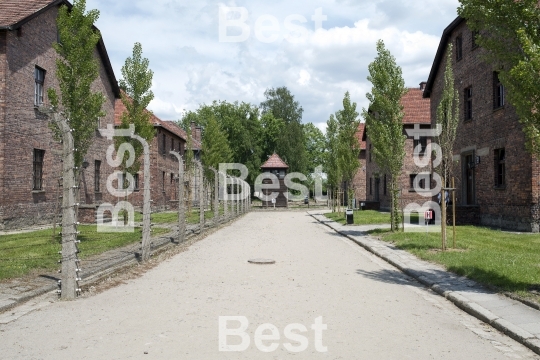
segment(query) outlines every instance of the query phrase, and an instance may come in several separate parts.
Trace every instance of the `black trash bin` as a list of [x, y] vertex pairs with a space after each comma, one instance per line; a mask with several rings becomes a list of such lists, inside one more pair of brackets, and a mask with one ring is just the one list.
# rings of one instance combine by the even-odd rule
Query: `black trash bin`
[[354, 224], [354, 219], [353, 210], [351, 209], [347, 209], [346, 212], [346, 223], [349, 224]]

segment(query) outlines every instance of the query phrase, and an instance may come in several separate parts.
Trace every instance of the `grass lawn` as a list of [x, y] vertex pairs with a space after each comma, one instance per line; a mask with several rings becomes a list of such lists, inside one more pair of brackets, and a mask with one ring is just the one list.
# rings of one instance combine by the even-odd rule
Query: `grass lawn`
[[[62, 256], [58, 253], [61, 249], [61, 237], [58, 235], [52, 240], [52, 228], [38, 231], [11, 235], [0, 235], [0, 280], [10, 278], [23, 276], [34, 270], [53, 270], [59, 268], [58, 260]], [[142, 237], [140, 228], [136, 228], [134, 233], [97, 233], [97, 225], [82, 225], [77, 228], [81, 233], [78, 237], [82, 242], [78, 244], [80, 252], [79, 256], [81, 259], [139, 241]], [[169, 229], [153, 227], [151, 235], [157, 235], [167, 233]]]
[[[359, 210], [354, 212], [354, 224], [357, 225], [380, 224], [390, 224], [390, 213], [386, 213], [372, 210]], [[347, 222], [343, 211], [338, 213], [328, 213], [324, 215], [332, 220], [342, 224]]]
[[[538, 297], [529, 291], [534, 290], [540, 292], [540, 234], [517, 234], [471, 226], [457, 226], [456, 231], [456, 250], [450, 249], [444, 253], [438, 250], [441, 246], [440, 233], [391, 233], [387, 230], [376, 230], [370, 233], [380, 236], [382, 240], [394, 243], [396, 247], [410, 252], [422, 259], [444, 265], [449, 270], [459, 275], [463, 275], [482, 283], [495, 286], [502, 290], [516, 293], [521, 296], [529, 297], [534, 296], [538, 301]], [[448, 247], [452, 246], [452, 231], [450, 226], [448, 230]]]
[[[176, 224], [178, 221], [178, 212], [162, 212], [158, 213], [151, 213], [151, 222], [157, 224]], [[195, 224], [199, 223], [199, 211], [194, 211], [192, 210], [190, 214], [186, 214], [187, 223], [191, 224]], [[209, 210], [205, 212], [205, 220], [208, 220], [214, 217], [214, 210]], [[135, 212], [135, 222], [142, 222], [142, 213], [138, 212]], [[223, 215], [224, 210], [221, 206], [220, 211], [220, 215]]]

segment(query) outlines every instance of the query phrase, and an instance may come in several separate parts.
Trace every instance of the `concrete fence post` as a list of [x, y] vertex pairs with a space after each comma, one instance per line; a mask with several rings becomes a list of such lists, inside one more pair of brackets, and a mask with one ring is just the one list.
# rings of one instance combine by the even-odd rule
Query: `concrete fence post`
[[184, 241], [185, 237], [186, 228], [184, 200], [184, 161], [182, 156], [178, 153], [174, 151], [170, 151], [170, 153], [177, 158], [179, 163], [178, 178], [178, 243], [182, 243]]

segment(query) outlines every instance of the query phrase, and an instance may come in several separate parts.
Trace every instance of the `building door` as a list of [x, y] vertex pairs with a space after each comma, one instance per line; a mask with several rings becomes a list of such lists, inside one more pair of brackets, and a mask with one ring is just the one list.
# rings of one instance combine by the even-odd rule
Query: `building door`
[[463, 172], [462, 170], [463, 178], [462, 176], [463, 182], [463, 198], [465, 201], [465, 205], [471, 205], [475, 204], [474, 168], [475, 166], [474, 157], [474, 153], [468, 153], [463, 158]]
[[380, 178], [376, 178], [375, 181], [375, 200], [376, 202], [380, 201], [379, 193], [380, 183]]

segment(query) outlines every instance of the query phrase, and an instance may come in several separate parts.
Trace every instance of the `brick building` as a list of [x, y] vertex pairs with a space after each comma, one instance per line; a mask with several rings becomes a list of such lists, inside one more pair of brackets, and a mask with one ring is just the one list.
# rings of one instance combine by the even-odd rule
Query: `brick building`
[[[51, 222], [58, 199], [59, 177], [61, 173], [61, 146], [54, 140], [48, 125], [48, 117], [38, 111], [38, 106], [48, 104], [47, 88], [58, 87], [55, 62], [58, 56], [52, 45], [58, 39], [56, 22], [59, 6], [63, 4], [70, 6], [67, 1], [35, 0], [31, 1], [3, 0], [0, 4], [0, 223], [0, 229], [6, 229]], [[105, 159], [105, 150], [111, 143], [96, 132], [94, 141], [85, 158], [86, 167], [82, 172], [81, 197], [80, 202], [91, 208], [104, 201], [111, 201], [106, 194], [105, 181], [111, 170]], [[99, 76], [93, 85], [93, 90], [102, 92], [106, 100], [103, 106], [105, 117], [96, 120], [96, 129], [114, 123], [114, 104], [119, 95], [119, 89], [102, 39], [95, 49], [95, 55], [99, 62]], [[84, 211], [85, 205], [79, 210]]]
[[352, 184], [355, 194], [355, 198], [357, 202], [357, 208], [360, 202], [364, 202], [367, 200], [366, 195], [366, 142], [362, 140], [364, 135], [365, 123], [360, 123], [355, 137], [359, 140], [360, 150], [358, 160], [360, 164], [358, 169], [352, 182]]
[[424, 94], [425, 98], [431, 98], [431, 119], [434, 124], [436, 120], [436, 110], [442, 95], [448, 44], [453, 43], [452, 63], [455, 79], [455, 85], [460, 95], [461, 112], [454, 149], [454, 164], [453, 171], [456, 181], [456, 200], [460, 221], [523, 231], [539, 232], [539, 193], [540, 168], [538, 160], [525, 150], [525, 137], [514, 109], [505, 102], [504, 91], [493, 66], [482, 61], [482, 56], [485, 50], [475, 44], [473, 32], [468, 28], [464, 19], [458, 17], [445, 29], [433, 64]]
[[[419, 168], [414, 162], [414, 149], [421, 144], [420, 153], [421, 159], [430, 140], [423, 138], [414, 141], [413, 137], [407, 137], [405, 144], [405, 152], [404, 163], [399, 180], [400, 188], [401, 192], [402, 206], [415, 202], [421, 205], [431, 200], [431, 196], [424, 196], [428, 193], [421, 194], [413, 189], [413, 180], [420, 174], [426, 174], [428, 181], [431, 167]], [[366, 198], [368, 202], [373, 202], [373, 207], [377, 208], [377, 202], [379, 207], [386, 210], [391, 208], [391, 196], [390, 192], [391, 186], [391, 180], [390, 175], [383, 172], [376, 163], [372, 153], [373, 147], [369, 137], [369, 127], [366, 127], [362, 138], [365, 143], [366, 149], [366, 170], [365, 174], [366, 180]], [[407, 136], [406, 129], [413, 129], [416, 123], [422, 129], [427, 129], [431, 128], [430, 110], [430, 100], [423, 97], [424, 88], [426, 83], [420, 83], [420, 88], [409, 88], [407, 92], [402, 98], [401, 102], [404, 114], [403, 121], [403, 134]], [[422, 188], [429, 188], [429, 183], [424, 180], [419, 183]]]
[[[171, 121], [163, 121], [153, 114], [151, 114], [150, 120], [155, 129], [155, 135], [150, 145], [150, 152], [151, 196], [152, 202], [151, 206], [153, 211], [160, 210], [178, 209], [178, 160], [169, 153], [172, 149], [185, 156], [187, 133]], [[144, 167], [141, 160], [141, 167], [138, 173], [134, 175], [135, 183], [135, 191], [128, 197], [128, 201], [136, 207], [142, 208], [143, 200], [143, 175]], [[192, 123], [193, 145], [192, 152], [193, 150], [196, 159], [200, 157], [201, 143], [201, 128]], [[120, 125], [123, 112], [126, 111], [124, 104], [118, 99], [115, 106], [115, 125]], [[195, 202], [198, 202], [198, 192], [194, 190], [197, 185], [197, 178], [193, 179], [186, 179], [192, 187], [193, 194], [195, 198]]]

